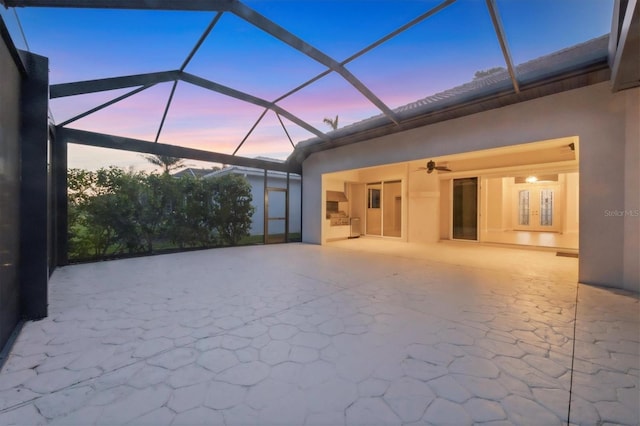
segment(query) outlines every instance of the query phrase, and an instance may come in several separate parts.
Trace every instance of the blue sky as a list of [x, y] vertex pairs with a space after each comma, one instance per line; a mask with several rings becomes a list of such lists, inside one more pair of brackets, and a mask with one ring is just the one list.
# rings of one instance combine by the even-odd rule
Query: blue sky
[[[50, 82], [57, 83], [167, 70], [178, 68], [215, 14], [211, 12], [186, 12], [19, 8], [18, 13], [31, 51], [50, 58]], [[505, 65], [484, 0], [460, 0], [442, 11], [348, 64], [347, 68], [389, 106], [393, 108], [471, 80], [476, 70]], [[271, 101], [323, 71], [325, 67], [230, 13], [225, 13], [188, 67], [186, 71]], [[432, 0], [323, 0], [248, 0], [247, 5], [340, 62], [373, 42], [440, 3]], [[607, 33], [610, 29], [613, 0], [497, 0], [514, 63], [520, 63]], [[262, 108], [179, 83], [160, 142], [231, 153], [262, 112]], [[340, 76], [333, 73], [278, 104], [322, 131], [328, 130], [321, 119], [339, 114], [341, 126], [378, 114], [378, 110]], [[153, 141], [171, 88], [171, 82], [148, 90], [69, 126]], [[292, 148], [274, 114], [268, 113], [238, 154], [251, 157], [259, 155], [286, 158]], [[88, 95], [52, 101], [51, 108], [58, 123], [126, 91]], [[2, 16], [19, 48], [25, 48], [12, 10], [2, 10]], [[288, 131], [296, 143], [314, 135], [285, 120]]]

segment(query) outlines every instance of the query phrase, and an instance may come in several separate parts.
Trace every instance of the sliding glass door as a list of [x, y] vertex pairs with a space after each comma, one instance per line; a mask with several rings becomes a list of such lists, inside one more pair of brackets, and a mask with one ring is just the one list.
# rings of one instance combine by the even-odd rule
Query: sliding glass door
[[402, 225], [402, 185], [401, 181], [387, 181], [367, 184], [366, 234], [370, 235], [396, 237], [401, 237]]
[[453, 239], [474, 240], [478, 240], [478, 177], [471, 178], [453, 179], [453, 230], [452, 235]]

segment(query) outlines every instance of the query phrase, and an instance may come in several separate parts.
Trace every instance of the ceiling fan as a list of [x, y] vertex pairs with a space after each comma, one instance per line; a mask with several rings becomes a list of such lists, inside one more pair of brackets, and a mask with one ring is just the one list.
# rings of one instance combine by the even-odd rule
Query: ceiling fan
[[432, 160], [431, 160], [427, 163], [426, 167], [421, 167], [417, 169], [420, 170], [426, 170], [428, 174], [431, 174], [434, 170], [446, 172], [450, 172], [453, 171], [446, 166], [439, 166]]

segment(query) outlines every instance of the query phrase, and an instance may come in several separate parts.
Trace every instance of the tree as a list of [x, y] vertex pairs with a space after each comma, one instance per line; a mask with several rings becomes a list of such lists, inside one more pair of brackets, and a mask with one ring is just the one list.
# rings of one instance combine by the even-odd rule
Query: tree
[[252, 216], [255, 210], [252, 204], [251, 186], [245, 177], [238, 175], [229, 174], [212, 179], [215, 189], [213, 198], [213, 202], [216, 229], [219, 237], [223, 243], [230, 245], [237, 245], [242, 238], [249, 235], [252, 222]]
[[172, 205], [175, 198], [175, 189], [177, 185], [169, 174], [164, 173], [160, 175], [153, 173], [149, 175], [141, 175], [142, 181], [140, 199], [139, 221], [142, 240], [148, 253], [152, 253], [154, 241], [165, 238], [167, 232], [168, 216], [172, 209]]
[[497, 73], [506, 71], [507, 70], [503, 67], [493, 67], [488, 69], [476, 71], [474, 75], [474, 80], [475, 80]]
[[243, 237], [248, 235], [254, 210], [252, 204], [251, 187], [245, 177], [233, 175], [210, 179], [201, 179], [188, 176], [176, 178], [166, 173], [162, 174], [128, 171], [115, 167], [110, 167], [92, 171], [71, 168], [68, 173], [69, 260], [85, 260], [139, 253], [153, 253], [159, 243], [166, 247], [211, 247], [217, 245], [236, 245]]
[[332, 130], [337, 130], [338, 128], [338, 123], [339, 117], [340, 116], [336, 115], [335, 119], [328, 118], [324, 118], [323, 121], [326, 124], [332, 128]]
[[150, 163], [163, 168], [163, 173], [168, 175], [171, 171], [176, 170], [185, 166], [183, 159], [178, 158], [169, 156], [159, 155], [147, 155], [143, 157]]
[[189, 176], [184, 176], [178, 179], [172, 179], [175, 187], [172, 198], [173, 209], [168, 220], [168, 234], [172, 242], [181, 248], [190, 246], [195, 247], [206, 247], [215, 245], [218, 241], [215, 234], [216, 226], [216, 220], [213, 205], [213, 198], [215, 189], [211, 179], [199, 179]]
[[95, 172], [77, 169], [71, 169], [68, 174], [69, 212], [69, 258], [103, 257], [107, 255], [140, 251], [141, 244], [140, 221], [139, 214], [140, 210], [141, 174], [136, 174], [131, 171], [126, 172], [116, 167], [99, 169]]

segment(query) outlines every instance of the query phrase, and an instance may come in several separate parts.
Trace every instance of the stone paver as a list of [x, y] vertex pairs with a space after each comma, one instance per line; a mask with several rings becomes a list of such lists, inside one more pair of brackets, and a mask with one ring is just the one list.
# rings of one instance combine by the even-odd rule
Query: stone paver
[[[323, 247], [297, 244], [216, 250], [64, 267], [54, 272], [50, 290], [50, 317], [26, 324], [0, 374], [0, 424], [7, 424], [140, 424], [300, 425], [501, 424], [567, 424], [571, 402], [570, 424], [639, 424], [640, 345], [638, 295], [576, 284], [576, 259], [555, 257], [553, 253], [481, 247], [461, 248], [440, 243], [437, 248], [363, 239]], [[460, 255], [469, 265], [460, 266]]]

